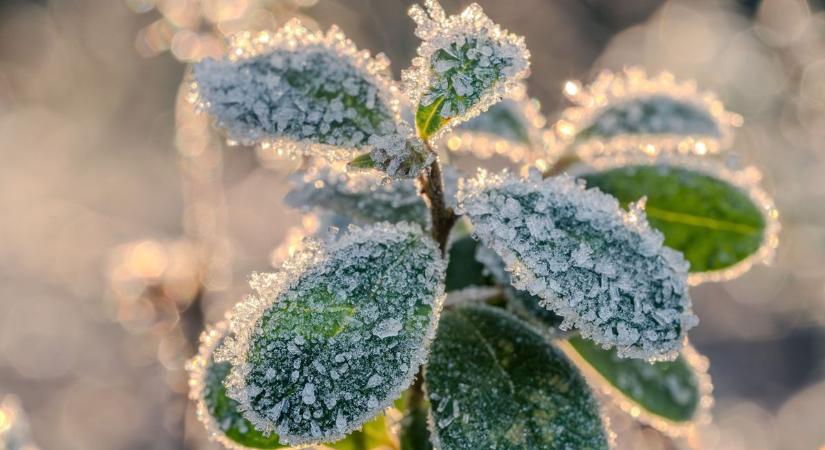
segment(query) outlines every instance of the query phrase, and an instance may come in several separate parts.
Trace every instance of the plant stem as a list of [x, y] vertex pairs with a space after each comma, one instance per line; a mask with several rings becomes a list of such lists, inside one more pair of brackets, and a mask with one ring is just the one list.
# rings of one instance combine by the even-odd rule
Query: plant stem
[[[428, 201], [432, 222], [432, 236], [438, 244], [443, 256], [447, 255], [447, 241], [451, 230], [457, 219], [453, 209], [447, 206], [445, 198], [443, 180], [439, 161], [436, 159], [430, 167], [429, 172], [423, 174], [419, 177], [422, 187], [422, 193]], [[431, 153], [436, 154], [429, 142], [425, 140], [425, 145]]]

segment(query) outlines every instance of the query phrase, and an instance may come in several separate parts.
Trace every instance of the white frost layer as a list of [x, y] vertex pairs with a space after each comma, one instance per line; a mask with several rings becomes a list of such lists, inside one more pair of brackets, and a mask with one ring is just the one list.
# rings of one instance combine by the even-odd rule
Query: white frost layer
[[[425, 9], [417, 5], [410, 8], [409, 14], [417, 26], [415, 32], [422, 42], [418, 49], [411, 68], [402, 73], [404, 88], [413, 105], [430, 105], [437, 97], [447, 97], [446, 101], [440, 106], [439, 113], [444, 119], [450, 119], [449, 126], [454, 126], [482, 113], [512, 90], [517, 88], [519, 82], [529, 74], [530, 55], [523, 38], [510, 33], [496, 24], [486, 15], [478, 4], [473, 3], [459, 14], [447, 17], [437, 0], [424, 0]], [[443, 127], [434, 138], [442, 135], [450, 127]], [[460, 67], [472, 68], [455, 70]]]
[[683, 344], [687, 330], [699, 322], [692, 312], [687, 287], [687, 263], [681, 254], [663, 246], [662, 234], [648, 226], [641, 204], [626, 212], [622, 210], [616, 199], [595, 189], [587, 190], [567, 175], [543, 180], [535, 171], [525, 180], [506, 173], [489, 175], [481, 171], [475, 179], [466, 180], [459, 194], [459, 212], [468, 216], [474, 226], [474, 235], [503, 259], [514, 287], [542, 297], [542, 305], [565, 318], [562, 329], [578, 328], [582, 334], [607, 348], [616, 347], [620, 356], [650, 359], [673, 359]]
[[294, 445], [336, 441], [361, 426], [392, 403], [411, 382], [427, 353], [444, 299], [444, 265], [436, 244], [415, 225], [379, 223], [368, 227], [350, 227], [347, 233], [322, 241], [310, 241], [275, 273], [254, 275], [251, 284], [256, 292], [234, 308], [231, 328], [236, 338], [226, 340], [215, 358], [232, 361], [232, 371], [227, 382], [228, 395], [239, 402], [246, 418], [263, 432], [276, 432], [282, 441]]
[[398, 103], [399, 91], [391, 77], [388, 60], [381, 53], [374, 58], [364, 51], [360, 51], [334, 26], [325, 34], [310, 31], [295, 19], [276, 32], [242, 33], [230, 37], [230, 54], [223, 60], [206, 59], [194, 65], [191, 100], [214, 116], [219, 127], [225, 129], [230, 140], [276, 150], [278, 154], [289, 156], [319, 154], [331, 159], [351, 159], [357, 149], [369, 149], [377, 165], [394, 177], [413, 177], [424, 167], [432, 161], [432, 157], [414, 137], [409, 126], [400, 120]]

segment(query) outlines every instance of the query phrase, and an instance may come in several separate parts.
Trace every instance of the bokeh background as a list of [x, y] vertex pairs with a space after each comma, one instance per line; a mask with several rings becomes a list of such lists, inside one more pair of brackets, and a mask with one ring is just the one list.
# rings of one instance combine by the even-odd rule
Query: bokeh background
[[[277, 246], [302, 226], [300, 215], [282, 205], [290, 163], [275, 163], [247, 148], [225, 148], [204, 130], [204, 119], [179, 112], [176, 134], [175, 99], [187, 62], [221, 52], [218, 35], [241, 29], [275, 27], [296, 14], [324, 29], [335, 22], [361, 47], [389, 55], [396, 73], [405, 68], [416, 47], [405, 0], [8, 0], [0, 2], [0, 396], [15, 394], [26, 413], [34, 441], [43, 449], [148, 449], [211, 448], [183, 398], [187, 387], [182, 369], [195, 312], [177, 313], [200, 294], [206, 320], [215, 320], [246, 291], [245, 278], [252, 270], [265, 270], [288, 249]], [[478, 0], [493, 19], [525, 37], [534, 59], [529, 89], [549, 118], [566, 104], [559, 91], [566, 78], [589, 79], [598, 69], [640, 64], [655, 72], [665, 69], [717, 92], [726, 105], [746, 118], [735, 144], [736, 157], [762, 168], [766, 190], [775, 197], [783, 225], [778, 259], [772, 267], [757, 267], [735, 281], [696, 287], [692, 298], [701, 323], [690, 335], [696, 348], [710, 358], [715, 391], [714, 423], [702, 430], [698, 445], [710, 449], [818, 449], [825, 445], [825, 93], [825, 2], [818, 0]], [[672, 448], [676, 445], [617, 420], [621, 448]], [[445, 8], [455, 11], [468, 1], [444, 0]]]

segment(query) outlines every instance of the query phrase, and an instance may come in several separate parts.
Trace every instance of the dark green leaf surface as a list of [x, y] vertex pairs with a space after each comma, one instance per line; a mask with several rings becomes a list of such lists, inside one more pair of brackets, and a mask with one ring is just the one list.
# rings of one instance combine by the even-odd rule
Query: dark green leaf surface
[[437, 441], [444, 450], [509, 449], [607, 449], [608, 445], [597, 406], [584, 379], [562, 353], [550, 345], [540, 334], [505, 311], [482, 305], [459, 307], [445, 312], [440, 323], [426, 372], [426, 385], [434, 421]]
[[412, 409], [408, 409], [405, 413], [400, 425], [399, 436], [400, 450], [432, 450], [432, 445], [427, 422], [428, 418], [428, 405], [421, 405]]
[[424, 357], [424, 352], [439, 309], [444, 270], [436, 244], [416, 226], [404, 223], [393, 225], [382, 223], [363, 228], [353, 228], [336, 240], [322, 243], [323, 254], [314, 256], [310, 248], [294, 257], [297, 262], [307, 257], [313, 264], [296, 266], [293, 272], [259, 277], [252, 282], [262, 299], [250, 296], [246, 305], [260, 305], [260, 317], [238, 318], [236, 323], [246, 323], [238, 341], [249, 340], [232, 366], [245, 368], [232, 373], [243, 383], [230, 384], [230, 393], [242, 399], [249, 392], [247, 417], [260, 429], [273, 429], [283, 440], [293, 445], [333, 441], [360, 427], [387, 407], [410, 383]]
[[605, 350], [592, 342], [575, 336], [568, 341], [584, 362], [592, 368], [616, 389], [629, 399], [637, 404], [645, 411], [674, 422], [685, 422], [693, 419], [697, 410], [700, 394], [696, 375], [683, 356], [679, 356], [676, 360], [651, 363], [641, 360], [619, 358], [614, 350]]
[[460, 125], [459, 129], [491, 134], [513, 142], [527, 145], [531, 145], [528, 129], [528, 125], [523, 122], [523, 118], [518, 111], [519, 105], [515, 100], [506, 99], [501, 102], [491, 106], [489, 110], [470, 120]]
[[240, 404], [227, 396], [225, 387], [223, 383], [230, 371], [231, 366], [229, 362], [216, 363], [212, 361], [207, 368], [204, 384], [203, 399], [209, 413], [225, 436], [233, 441], [250, 448], [271, 449], [287, 447], [279, 443], [278, 436], [274, 434], [267, 436], [255, 429], [253, 425], [243, 417], [238, 408]]
[[699, 172], [677, 167], [659, 165], [655, 166], [629, 166], [581, 176], [587, 181], [588, 187], [595, 187], [618, 198], [624, 206], [643, 197], [647, 197], [646, 210], [648, 221], [665, 235], [665, 245], [682, 252], [691, 265], [690, 272], [707, 272], [727, 268], [757, 252], [763, 243], [765, 227], [765, 220], [757, 207], [745, 193], [727, 182]]
[[492, 280], [486, 272], [484, 265], [477, 261], [475, 256], [478, 242], [468, 236], [456, 240], [450, 247], [449, 254], [449, 263], [447, 267], [446, 278], [446, 291], [449, 292], [466, 288], [472, 286], [487, 286], [492, 284]]
[[593, 119], [592, 123], [576, 135], [576, 140], [580, 142], [594, 137], [609, 138], [614, 136], [639, 134], [652, 135], [672, 134], [683, 136], [699, 136], [720, 137], [721, 135], [717, 122], [709, 113], [688, 102], [662, 95], [636, 98], [609, 106]]

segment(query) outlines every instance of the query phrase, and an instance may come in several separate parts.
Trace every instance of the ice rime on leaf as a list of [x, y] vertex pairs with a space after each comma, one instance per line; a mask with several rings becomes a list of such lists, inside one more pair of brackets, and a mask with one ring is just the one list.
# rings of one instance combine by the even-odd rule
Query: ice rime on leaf
[[422, 41], [412, 67], [402, 74], [405, 89], [415, 109], [418, 132], [425, 139], [444, 131], [447, 124], [455, 125], [479, 114], [498, 101], [529, 73], [529, 55], [523, 38], [509, 33], [490, 20], [479, 5], [473, 3], [460, 14], [447, 17], [436, 0], [424, 0], [426, 10], [416, 4], [408, 12], [416, 24], [416, 34]]
[[687, 264], [680, 254], [662, 245], [663, 235], [649, 227], [641, 208], [635, 206], [629, 213], [621, 210], [616, 199], [595, 189], [587, 190], [567, 175], [543, 180], [535, 171], [527, 179], [519, 179], [506, 172], [499, 175], [488, 175], [482, 171], [477, 178], [468, 180], [459, 195], [459, 211], [468, 216], [474, 227], [474, 235], [502, 258], [516, 288], [527, 291], [542, 298], [542, 305], [565, 318], [561, 329], [578, 328], [582, 334], [607, 348], [616, 346], [619, 356], [656, 359], [674, 358], [681, 347], [688, 329], [696, 324], [687, 290]]
[[608, 449], [608, 441], [601, 421], [599, 408], [586, 382], [564, 355], [530, 327], [505, 311], [485, 305], [467, 305], [444, 311], [425, 374], [426, 391], [431, 407], [434, 448], [451, 449], [492, 449], [505, 450], [528, 449]]
[[393, 222], [408, 221], [427, 226], [429, 219], [429, 211], [418, 193], [415, 183], [411, 180], [395, 180], [384, 183], [384, 177], [373, 171], [349, 172], [328, 164], [318, 163], [302, 174], [295, 174], [292, 179], [294, 187], [287, 195], [285, 200], [290, 205], [297, 208], [319, 208], [352, 218], [355, 222], [364, 224], [385, 221]]
[[379, 223], [365, 228], [353, 227], [337, 239], [307, 244], [275, 273], [254, 275], [252, 285], [256, 292], [235, 308], [232, 329], [237, 338], [226, 343], [223, 353], [231, 357], [233, 368], [227, 384], [229, 395], [240, 403], [245, 416], [260, 430], [277, 433], [282, 441], [295, 445], [334, 440], [359, 427], [386, 407], [409, 385], [423, 360], [442, 305], [444, 268], [437, 245], [415, 225]]
[[266, 435], [259, 431], [242, 415], [237, 402], [227, 397], [224, 381], [229, 374], [231, 367], [229, 362], [216, 362], [214, 358], [215, 349], [229, 336], [229, 322], [225, 320], [211, 326], [201, 335], [198, 355], [188, 362], [186, 367], [189, 374], [189, 397], [196, 404], [198, 420], [205, 426], [210, 440], [218, 442], [227, 448], [241, 450], [249, 448], [281, 448], [286, 446], [280, 444], [277, 435], [273, 434]]
[[734, 128], [741, 125], [742, 119], [740, 115], [725, 110], [724, 106], [713, 93], [698, 91], [695, 81], [677, 81], [672, 73], [664, 72], [650, 77], [640, 67], [630, 67], [620, 72], [602, 71], [590, 85], [582, 86], [580, 82], [571, 80], [565, 84], [564, 94], [576, 105], [565, 110], [554, 127], [561, 146], [573, 143], [579, 156], [587, 160], [618, 150], [631, 150], [637, 152], [666, 151], [670, 153], [703, 155], [720, 151], [732, 142]]
[[193, 101], [210, 112], [220, 127], [226, 129], [229, 139], [246, 144], [259, 144], [263, 149], [273, 148], [286, 155], [322, 153], [326, 156], [340, 159], [352, 157], [353, 150], [369, 147], [371, 138], [403, 133], [399, 128], [397, 89], [392, 82], [387, 59], [381, 54], [372, 59], [367, 51], [360, 51], [334, 26], [326, 34], [311, 32], [296, 19], [275, 32], [243, 33], [231, 37], [229, 56], [223, 60], [206, 59], [194, 65]]
[[392, 178], [400, 179], [409, 178], [414, 178], [435, 160], [435, 155], [427, 150], [423, 142], [413, 135], [412, 131], [405, 126], [400, 126], [400, 132], [383, 135], [371, 135], [368, 142], [371, 147], [369, 155], [375, 166], [385, 172]]

